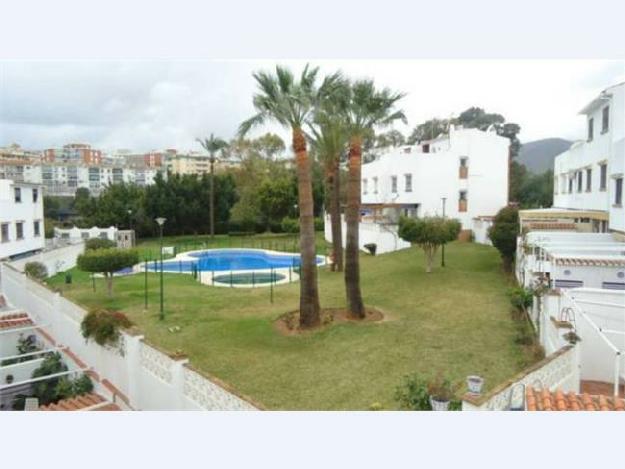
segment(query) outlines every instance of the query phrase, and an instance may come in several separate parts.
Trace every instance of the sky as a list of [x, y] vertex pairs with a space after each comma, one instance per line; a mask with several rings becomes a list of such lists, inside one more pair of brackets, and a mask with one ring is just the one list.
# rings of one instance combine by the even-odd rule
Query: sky
[[[301, 60], [259, 61], [169, 60], [147, 61], [0, 61], [0, 146], [16, 143], [29, 150], [58, 147], [69, 142], [82, 142], [109, 151], [120, 149], [144, 151], [172, 148], [180, 150], [201, 150], [194, 138], [215, 134], [226, 139], [234, 137], [239, 123], [255, 113], [251, 102], [256, 87], [251, 73], [260, 69], [271, 69], [278, 63], [300, 70], [307, 63]], [[625, 80], [625, 62], [602, 60], [310, 60], [311, 64], [319, 66], [321, 75], [340, 69], [351, 78], [373, 78], [377, 85], [406, 93], [400, 104], [408, 119], [408, 125], [399, 124], [394, 127], [406, 134], [416, 125], [430, 118], [456, 116], [471, 105], [504, 115], [508, 122], [517, 122], [521, 127], [520, 139], [524, 142], [551, 137], [574, 139], [583, 138], [584, 120], [577, 112], [604, 88]], [[269, 125], [254, 131], [255, 136], [271, 130], [288, 139], [288, 131]]]

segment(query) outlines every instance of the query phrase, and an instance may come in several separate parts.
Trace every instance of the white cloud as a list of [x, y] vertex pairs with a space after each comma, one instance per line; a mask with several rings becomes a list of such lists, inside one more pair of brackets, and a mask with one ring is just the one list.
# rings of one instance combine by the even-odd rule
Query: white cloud
[[[138, 150], [162, 148], [196, 149], [195, 138], [213, 132], [226, 138], [234, 136], [239, 123], [254, 112], [251, 100], [255, 87], [251, 72], [260, 68], [273, 68], [275, 61], [116, 61], [30, 62], [8, 61], [0, 64], [0, 145], [17, 142], [28, 148], [44, 148], [72, 141], [86, 141], [102, 148], [132, 148]], [[521, 140], [526, 141], [548, 137], [579, 138], [583, 132], [583, 123], [576, 113], [603, 88], [625, 79], [623, 62], [591, 60], [359, 60], [326, 61], [313, 61], [325, 74], [339, 68], [352, 77], [373, 77], [379, 86], [386, 86], [408, 93], [401, 104], [408, 117], [410, 125], [397, 127], [406, 132], [415, 125], [431, 117], [447, 117], [471, 106], [480, 106], [491, 112], [497, 112], [522, 126]], [[299, 69], [305, 61], [279, 61]], [[268, 128], [287, 138], [289, 133], [274, 127]]]

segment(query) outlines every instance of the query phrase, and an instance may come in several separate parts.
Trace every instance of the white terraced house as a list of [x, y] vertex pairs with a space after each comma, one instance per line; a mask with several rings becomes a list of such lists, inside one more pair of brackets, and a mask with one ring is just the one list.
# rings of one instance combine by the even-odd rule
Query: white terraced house
[[554, 224], [569, 225], [580, 231], [606, 232], [611, 231], [625, 239], [625, 210], [623, 204], [623, 179], [625, 171], [625, 82], [610, 87], [604, 90], [579, 112], [586, 118], [587, 132], [586, 138], [575, 143], [565, 152], [557, 156], [554, 163], [554, 201], [552, 209], [521, 211], [521, 219], [523, 226], [544, 222], [551, 223], [550, 229], [555, 228]]
[[14, 182], [6, 179], [0, 179], [0, 259], [13, 258], [22, 255], [39, 251], [43, 249], [45, 244], [43, 202], [42, 188], [40, 185]]
[[360, 227], [360, 244], [376, 243], [381, 253], [409, 246], [396, 236], [396, 224], [400, 215], [415, 217], [441, 215], [459, 220], [462, 225], [462, 235], [468, 238], [472, 231], [477, 242], [488, 243], [486, 232], [493, 216], [508, 203], [508, 168], [509, 140], [498, 135], [494, 130], [484, 131], [451, 126], [449, 133], [416, 145], [397, 147], [373, 161], [362, 166], [362, 221]]

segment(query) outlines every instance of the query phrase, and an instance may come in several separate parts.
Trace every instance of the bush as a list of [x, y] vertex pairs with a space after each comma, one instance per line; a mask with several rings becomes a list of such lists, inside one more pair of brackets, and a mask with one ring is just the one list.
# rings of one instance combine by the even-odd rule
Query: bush
[[108, 239], [94, 238], [86, 240], [85, 247], [88, 250], [95, 250], [108, 248], [112, 248], [116, 247], [116, 243]]
[[399, 404], [401, 409], [408, 410], [423, 411], [432, 410], [431, 405], [429, 400], [428, 385], [426, 380], [422, 379], [417, 373], [404, 377], [403, 383], [396, 388], [395, 397]]
[[119, 328], [129, 328], [133, 323], [128, 319], [126, 315], [120, 312], [99, 309], [90, 311], [85, 317], [81, 324], [81, 329], [83, 337], [87, 340], [93, 338], [96, 343], [102, 346], [110, 345], [117, 346], [120, 336]]
[[299, 219], [287, 217], [284, 217], [281, 223], [281, 227], [284, 233], [299, 233], [300, 229], [299, 224]]
[[455, 396], [455, 393], [459, 390], [459, 385], [453, 385], [451, 381], [440, 374], [438, 374], [435, 378], [428, 383], [428, 394], [434, 399], [438, 401], [452, 401]]
[[27, 276], [41, 281], [48, 277], [48, 272], [46, 267], [43, 263], [39, 262], [28, 262], [25, 266], [24, 270]]
[[324, 231], [324, 222], [323, 218], [317, 217], [318, 218], [314, 218], [314, 230], [318, 232], [320, 231]]
[[533, 305], [533, 293], [531, 290], [521, 287], [515, 287], [508, 290], [508, 294], [510, 301], [512, 305], [516, 310], [520, 312], [524, 312]]
[[506, 272], [511, 272], [515, 256], [517, 243], [517, 237], [519, 233], [518, 208], [512, 207], [504, 207], [496, 215], [492, 226], [488, 229], [488, 235], [495, 248], [499, 250], [503, 263]]
[[364, 245], [364, 248], [368, 250], [371, 255], [375, 256], [377, 251], [377, 244], [375, 243], [369, 243]]
[[77, 263], [79, 269], [86, 272], [95, 273], [103, 273], [106, 279], [108, 295], [112, 296], [112, 289], [113, 273], [125, 268], [131, 267], [139, 262], [139, 257], [137, 251], [130, 249], [108, 248], [100, 248], [102, 249], [88, 250], [78, 256]]

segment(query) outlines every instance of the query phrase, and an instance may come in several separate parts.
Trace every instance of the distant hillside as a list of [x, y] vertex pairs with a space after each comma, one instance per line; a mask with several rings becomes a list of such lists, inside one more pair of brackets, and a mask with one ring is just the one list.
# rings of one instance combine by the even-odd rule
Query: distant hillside
[[573, 142], [559, 138], [549, 138], [525, 143], [523, 143], [517, 161], [525, 165], [529, 171], [536, 173], [540, 173], [553, 168], [553, 163], [556, 156], [569, 148]]

